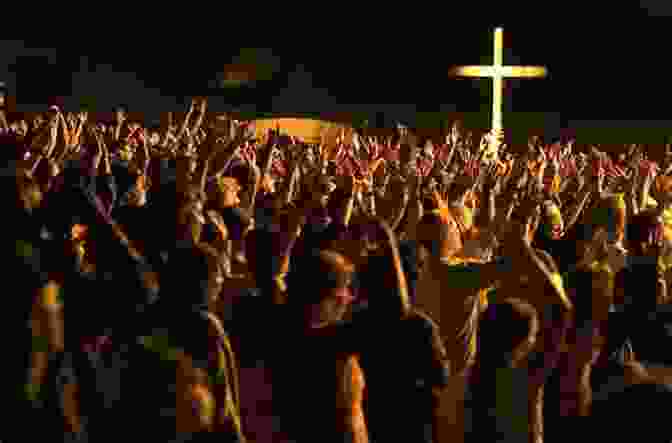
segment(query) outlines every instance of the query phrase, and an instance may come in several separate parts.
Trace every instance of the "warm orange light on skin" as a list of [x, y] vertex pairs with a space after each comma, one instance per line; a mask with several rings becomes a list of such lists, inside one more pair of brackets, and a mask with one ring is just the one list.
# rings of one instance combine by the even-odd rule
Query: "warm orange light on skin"
[[503, 28], [496, 28], [494, 36], [494, 64], [490, 66], [463, 66], [454, 68], [450, 70], [450, 76], [473, 77], [488, 77], [493, 79], [492, 127], [490, 128], [494, 131], [500, 131], [503, 129], [502, 122], [502, 112], [503, 78], [538, 78], [547, 76], [547, 70], [545, 67], [531, 66], [503, 66]]
[[76, 224], [72, 226], [71, 231], [71, 238], [76, 241], [83, 240], [85, 239], [88, 232], [88, 228], [86, 225]]

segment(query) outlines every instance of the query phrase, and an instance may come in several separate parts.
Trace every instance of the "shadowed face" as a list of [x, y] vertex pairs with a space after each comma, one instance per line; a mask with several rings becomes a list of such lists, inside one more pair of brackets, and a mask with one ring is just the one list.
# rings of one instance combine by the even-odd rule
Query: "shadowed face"
[[140, 175], [136, 181], [136, 185], [135, 189], [131, 194], [129, 200], [129, 204], [136, 207], [141, 207], [146, 205], [147, 201], [147, 191], [146, 180], [144, 176]]
[[160, 141], [160, 136], [158, 132], [154, 131], [151, 133], [150, 140], [150, 146], [152, 146], [153, 147], [158, 145]]
[[313, 306], [312, 324], [332, 323], [343, 319], [347, 311], [349, 306], [353, 300], [352, 292], [349, 287], [339, 287], [339, 288], [322, 289], [322, 301], [317, 305]]
[[232, 179], [225, 179], [220, 181], [218, 189], [218, 201], [220, 208], [225, 208], [236, 207], [240, 205], [239, 191], [241, 191], [241, 187], [238, 182]]

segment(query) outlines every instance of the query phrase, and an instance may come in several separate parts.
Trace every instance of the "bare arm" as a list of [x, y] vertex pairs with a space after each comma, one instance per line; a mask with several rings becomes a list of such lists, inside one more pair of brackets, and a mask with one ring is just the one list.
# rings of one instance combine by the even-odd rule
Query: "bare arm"
[[247, 201], [241, 201], [241, 206], [248, 211], [253, 211], [259, 189], [261, 185], [261, 181], [263, 176], [258, 166], [253, 163], [249, 163], [249, 171], [248, 184], [250, 191], [247, 195], [249, 200]]
[[576, 206], [572, 208], [572, 210], [567, 212], [567, 216], [562, 218], [567, 218], [567, 222], [565, 226], [565, 232], [569, 231], [576, 223], [579, 219], [585, 208], [590, 198], [591, 194], [590, 190], [584, 190], [578, 201]]
[[49, 132], [49, 140], [48, 144], [46, 148], [46, 153], [45, 157], [51, 158], [56, 147], [58, 143], [58, 130], [61, 123], [59, 118], [55, 116], [55, 120], [51, 121]]
[[[62, 352], [64, 348], [62, 308], [57, 298], [61, 287], [53, 281], [48, 283], [39, 290], [33, 308], [31, 323], [33, 339], [33, 350], [31, 354], [31, 368], [28, 381], [29, 391], [32, 395], [38, 394], [44, 385], [47, 374], [50, 354]], [[63, 396], [66, 427], [72, 432], [81, 432], [81, 426], [76, 393], [76, 386], [68, 382], [64, 387]]]
[[188, 111], [184, 119], [176, 137], [178, 141], [179, 140], [183, 139], [182, 138], [186, 133], [188, 129], [189, 120], [190, 120], [192, 116], [194, 111], [195, 102], [193, 99], [192, 102]]
[[203, 123], [205, 117], [207, 106], [207, 100], [202, 100], [198, 115], [193, 125], [190, 133], [195, 135], [196, 134], [197, 134]]
[[5, 130], [9, 130], [9, 125], [7, 121], [4, 109], [0, 109], [0, 129]]
[[245, 443], [246, 439], [243, 433], [241, 419], [238, 369], [235, 363], [236, 357], [230, 342], [218, 318], [209, 313], [210, 325], [209, 335], [214, 338], [220, 344], [216, 366], [221, 376], [216, 378], [212, 391], [214, 395], [216, 414], [213, 430], [223, 432], [236, 434], [241, 443]]
[[284, 195], [283, 200], [286, 205], [290, 203], [294, 194], [294, 190], [296, 186], [297, 181], [299, 180], [300, 174], [300, 170], [298, 162], [295, 162], [292, 166], [292, 168], [289, 179], [289, 182], [284, 191]]
[[410, 196], [408, 191], [404, 190], [402, 196], [402, 200], [401, 205], [395, 217], [391, 221], [390, 226], [393, 231], [396, 232], [400, 225], [403, 219], [408, 207], [410, 200]]
[[81, 136], [83, 132], [86, 121], [86, 113], [81, 113], [79, 116], [78, 121], [73, 134], [70, 141], [70, 148], [73, 149], [80, 144]]
[[353, 181], [349, 190], [348, 197], [344, 203], [343, 214], [343, 219], [342, 221], [344, 226], [348, 226], [353, 214], [356, 195], [358, 191], [358, 184]]
[[207, 181], [208, 173], [210, 165], [210, 160], [209, 158], [205, 158], [202, 163], [200, 174], [199, 184], [199, 188], [201, 192], [205, 192], [206, 190]]
[[638, 206], [640, 211], [645, 209], [648, 205], [648, 199], [652, 181], [652, 176], [653, 175], [649, 174], [645, 177], [644, 177], [640, 195], [639, 196]]

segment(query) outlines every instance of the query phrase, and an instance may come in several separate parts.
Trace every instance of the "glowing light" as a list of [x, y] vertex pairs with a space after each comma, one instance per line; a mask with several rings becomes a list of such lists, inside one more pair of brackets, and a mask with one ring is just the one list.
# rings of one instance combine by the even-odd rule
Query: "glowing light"
[[493, 79], [492, 123], [491, 127], [493, 131], [500, 131], [503, 129], [502, 122], [502, 107], [503, 85], [503, 78], [538, 78], [547, 76], [547, 70], [545, 67], [533, 66], [503, 66], [503, 28], [496, 28], [494, 35], [494, 64], [490, 66], [462, 66], [453, 68], [449, 71], [450, 76], [469, 77], [488, 77]]

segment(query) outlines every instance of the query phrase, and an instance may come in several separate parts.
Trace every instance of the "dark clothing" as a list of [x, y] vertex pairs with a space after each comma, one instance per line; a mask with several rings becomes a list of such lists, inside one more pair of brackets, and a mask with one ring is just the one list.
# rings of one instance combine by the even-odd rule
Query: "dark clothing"
[[229, 238], [233, 240], [242, 240], [244, 230], [249, 225], [250, 217], [242, 208], [234, 207], [229, 207], [221, 210], [220, 212], [229, 232]]
[[656, 384], [639, 384], [626, 386], [622, 383], [612, 384], [611, 389], [593, 393], [591, 429], [605, 441], [637, 441], [643, 438], [648, 442], [669, 442], [672, 438], [672, 430], [669, 425], [668, 412], [664, 405], [669, 404], [672, 399], [672, 388], [666, 385]]
[[665, 305], [657, 305], [656, 301], [657, 291], [656, 284], [658, 277], [657, 265], [654, 260], [637, 259], [629, 256], [627, 266], [617, 275], [615, 284], [624, 288], [624, 299], [622, 305], [616, 306], [616, 312], [610, 315], [609, 326], [612, 341], [624, 342], [628, 338], [639, 361], [667, 365], [672, 365], [672, 355], [667, 351], [672, 344], [672, 307]]
[[530, 381], [526, 368], [497, 368], [487, 374], [480, 372], [477, 382], [468, 383], [465, 398], [465, 442], [526, 442], [529, 432], [528, 427], [531, 416], [528, 405], [528, 389]]
[[338, 399], [347, 385], [350, 375], [345, 365], [346, 355], [338, 352], [325, 341], [324, 331], [303, 331], [294, 324], [286, 326], [288, 330], [283, 334], [282, 353], [278, 352], [273, 365], [273, 394], [274, 410], [279, 412], [282, 431], [290, 437], [290, 441], [305, 443], [319, 441], [327, 443], [342, 443], [351, 441], [352, 436], [348, 432], [343, 420], [351, 411], [338, 409]]
[[367, 385], [367, 395], [363, 404], [371, 442], [401, 441], [432, 442], [432, 421], [436, 404], [432, 389], [444, 386], [448, 383], [449, 370], [446, 355], [436, 325], [425, 315], [419, 312], [412, 312], [408, 318], [387, 323], [375, 320], [369, 312], [363, 312], [353, 319], [352, 326], [344, 325], [341, 331], [341, 340], [352, 341], [348, 344], [360, 355], [360, 362]]

